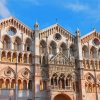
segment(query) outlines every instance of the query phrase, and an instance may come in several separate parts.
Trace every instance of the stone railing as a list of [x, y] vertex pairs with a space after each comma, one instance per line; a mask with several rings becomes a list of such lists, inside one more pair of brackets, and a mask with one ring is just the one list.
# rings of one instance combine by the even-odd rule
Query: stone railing
[[64, 88], [61, 88], [57, 86], [52, 86], [49, 88], [53, 91], [61, 91], [72, 92], [73, 90], [73, 88], [69, 86], [65, 86]]

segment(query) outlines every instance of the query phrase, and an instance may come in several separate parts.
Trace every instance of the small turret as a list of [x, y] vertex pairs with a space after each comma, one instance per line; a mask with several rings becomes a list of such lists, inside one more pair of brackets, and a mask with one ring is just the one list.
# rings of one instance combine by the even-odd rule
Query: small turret
[[81, 40], [80, 31], [77, 27], [76, 34], [76, 40], [77, 52], [78, 55], [77, 56], [79, 60], [82, 60], [82, 49]]
[[39, 25], [37, 21], [36, 21], [34, 25], [34, 30], [39, 30]]

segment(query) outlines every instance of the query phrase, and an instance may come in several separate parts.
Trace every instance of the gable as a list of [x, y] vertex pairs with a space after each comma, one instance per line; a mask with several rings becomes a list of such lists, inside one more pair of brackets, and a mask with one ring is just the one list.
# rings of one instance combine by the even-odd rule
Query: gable
[[71, 59], [67, 57], [61, 52], [59, 52], [54, 58], [53, 56], [49, 62], [49, 64], [62, 65], [68, 65], [72, 66], [73, 64], [72, 63], [74, 62], [73, 59]]
[[57, 33], [61, 34], [61, 35], [69, 40], [73, 40], [75, 36], [70, 33], [72, 32], [69, 32], [69, 31], [65, 29], [61, 26], [59, 24], [55, 24], [53, 25], [41, 30], [40, 31], [39, 36], [40, 34], [40, 39], [41, 39], [51, 36], [49, 35], [53, 35]]
[[16, 28], [17, 29], [18, 29], [24, 33], [29, 34], [31, 34], [33, 31], [27, 26], [21, 22], [17, 19], [13, 17], [11, 17], [4, 19], [0, 20], [0, 27], [2, 30], [2, 27], [7, 27], [12, 26]]
[[81, 38], [81, 43], [83, 44], [95, 38], [96, 38], [100, 39], [100, 34], [95, 31], [90, 32], [89, 34], [87, 34]]

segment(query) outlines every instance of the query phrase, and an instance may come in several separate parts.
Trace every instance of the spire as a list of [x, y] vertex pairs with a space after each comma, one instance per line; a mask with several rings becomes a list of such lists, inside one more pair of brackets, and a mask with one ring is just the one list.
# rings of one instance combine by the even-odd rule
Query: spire
[[96, 29], [97, 28], [93, 27], [93, 31], [96, 31]]
[[39, 25], [37, 21], [37, 18], [36, 21], [34, 25], [34, 30], [39, 30]]
[[76, 36], [80, 36], [80, 31], [78, 27], [76, 31]]

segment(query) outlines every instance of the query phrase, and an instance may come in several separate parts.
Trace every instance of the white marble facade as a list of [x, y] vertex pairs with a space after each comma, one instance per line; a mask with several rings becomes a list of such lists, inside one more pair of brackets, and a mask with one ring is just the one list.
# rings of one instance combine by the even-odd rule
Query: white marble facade
[[[100, 34], [94, 30], [84, 36], [81, 37], [79, 28], [75, 31], [76, 35], [74, 35], [64, 28], [58, 24], [55, 24], [44, 29], [40, 30], [39, 25], [37, 22], [34, 25], [34, 29], [31, 29], [25, 25], [17, 19], [13, 17], [9, 17], [11, 18], [2, 19], [0, 22], [0, 100], [15, 100], [16, 95], [16, 91], [14, 90], [17, 90], [17, 94], [18, 100], [89, 100], [91, 97], [91, 100], [99, 100], [100, 96]], [[18, 88], [16, 88], [17, 86], [18, 84]]]

